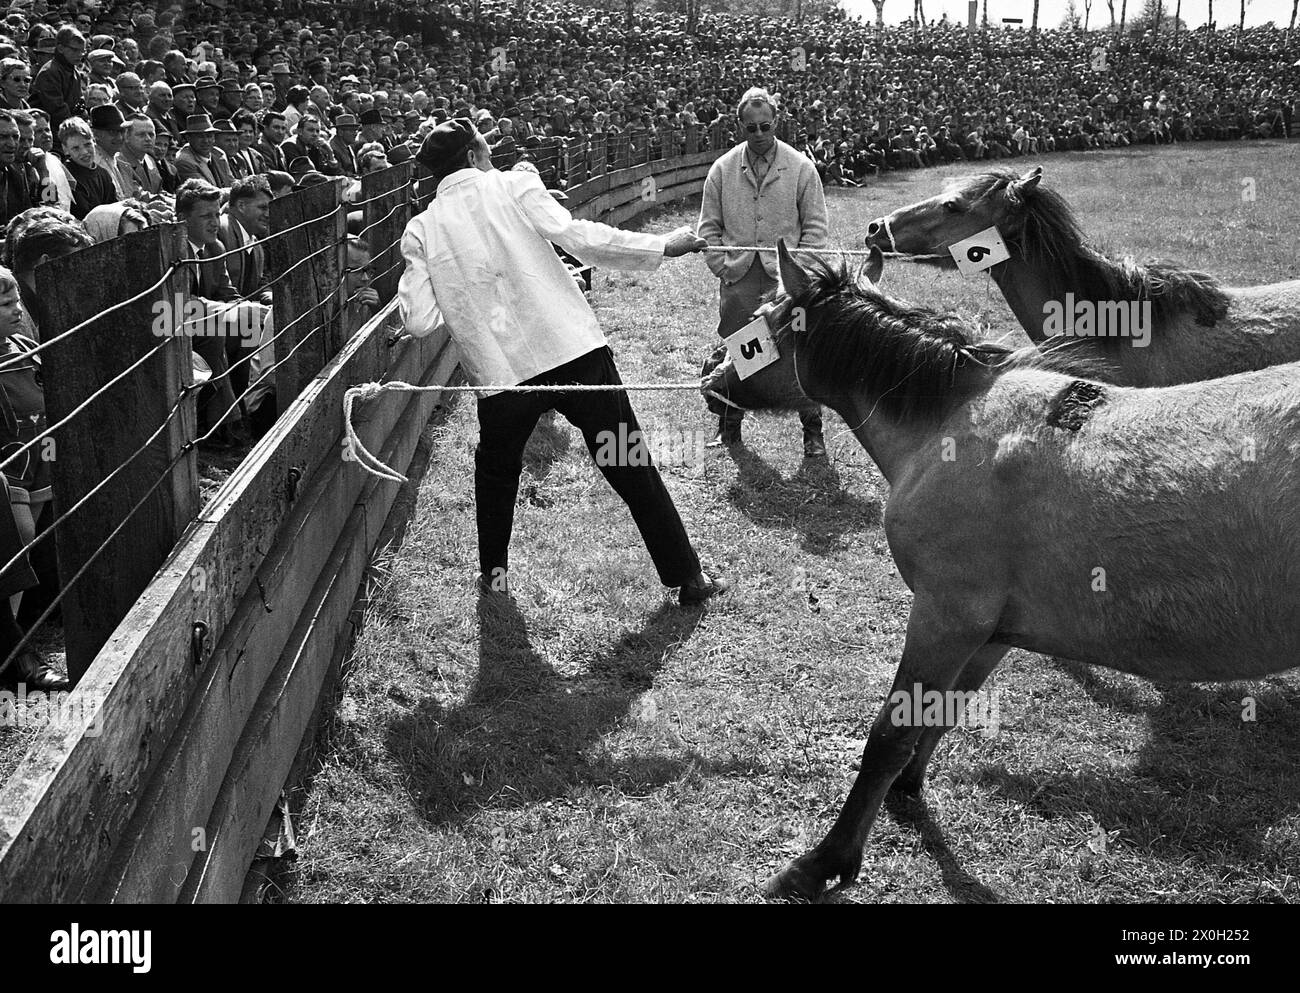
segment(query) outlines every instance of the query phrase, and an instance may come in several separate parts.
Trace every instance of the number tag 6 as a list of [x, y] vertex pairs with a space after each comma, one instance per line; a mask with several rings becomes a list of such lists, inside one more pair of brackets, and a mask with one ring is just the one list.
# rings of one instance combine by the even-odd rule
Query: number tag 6
[[744, 379], [778, 360], [780, 356], [765, 316], [760, 315], [748, 324], [728, 337], [724, 341], [740, 379]]

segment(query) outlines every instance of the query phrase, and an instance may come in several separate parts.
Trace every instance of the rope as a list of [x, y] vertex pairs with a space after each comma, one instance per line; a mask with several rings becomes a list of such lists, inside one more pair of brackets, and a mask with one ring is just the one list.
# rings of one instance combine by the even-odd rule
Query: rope
[[606, 392], [680, 390], [699, 391], [699, 381], [660, 384], [644, 383], [590, 385], [585, 384], [451, 386], [416, 386], [399, 380], [385, 383], [370, 383], [349, 388], [345, 393], [343, 408], [347, 446], [364, 469], [377, 477], [399, 483], [409, 482], [406, 477], [385, 464], [365, 448], [355, 430], [352, 415], [355, 400], [369, 401], [386, 392], [403, 391], [419, 393], [438, 392], [465, 392], [469, 393], [508, 392], [530, 393], [539, 392]]
[[[873, 250], [857, 250], [837, 248], [825, 249], [798, 247], [789, 250], [791, 254], [870, 256]], [[707, 253], [732, 252], [750, 252], [773, 253], [778, 251], [776, 247], [723, 245], [725, 246], [708, 246], [700, 251]], [[884, 257], [900, 259], [906, 261], [916, 260], [945, 259], [951, 257], [946, 254], [916, 254], [891, 251], [881, 253]], [[891, 244], [893, 244], [892, 233], [891, 234]]]

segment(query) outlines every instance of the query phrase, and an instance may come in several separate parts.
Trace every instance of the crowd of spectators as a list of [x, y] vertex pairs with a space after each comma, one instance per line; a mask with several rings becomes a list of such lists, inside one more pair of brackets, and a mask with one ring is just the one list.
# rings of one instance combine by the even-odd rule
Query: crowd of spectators
[[[689, 31], [683, 15], [645, 10], [631, 15], [563, 2], [489, 0], [460, 4], [386, 0], [332, 3], [309, 0], [188, 0], [184, 3], [13, 0], [0, 27], [0, 317], [5, 333], [0, 385], [5, 417], [0, 449], [11, 451], [43, 427], [39, 355], [31, 355], [47, 322], [34, 271], [41, 263], [165, 220], [184, 222], [196, 264], [190, 292], [214, 313], [268, 337], [273, 283], [262, 247], [273, 197], [337, 178], [353, 192], [361, 176], [412, 158], [429, 129], [452, 117], [472, 117], [503, 166], [541, 165], [549, 186], [563, 187], [565, 175], [552, 166], [556, 145], [632, 137], [667, 155], [670, 137], [694, 129], [697, 148], [734, 144], [736, 97], [751, 86], [766, 86], [779, 100], [778, 135], [812, 159], [827, 184], [860, 184], [883, 170], [1133, 144], [1291, 137], [1300, 80], [1300, 38], [1271, 28], [1224, 32], [968, 31], [947, 22], [882, 30], [838, 12], [798, 22], [727, 14], [701, 13]], [[240, 340], [195, 340], [201, 424], [218, 445], [236, 445], [267, 429], [277, 409], [270, 384], [252, 389], [274, 352], [234, 368]], [[49, 490], [38, 465], [26, 459], [3, 473], [13, 516], [0, 515], [0, 555], [6, 561], [50, 520]], [[5, 597], [32, 587], [31, 569], [22, 562], [0, 575], [0, 660], [19, 637], [22, 618]], [[354, 236], [347, 249], [351, 316], [361, 320], [378, 298], [365, 284], [369, 246]], [[29, 652], [16, 671], [37, 683], [50, 675]]]

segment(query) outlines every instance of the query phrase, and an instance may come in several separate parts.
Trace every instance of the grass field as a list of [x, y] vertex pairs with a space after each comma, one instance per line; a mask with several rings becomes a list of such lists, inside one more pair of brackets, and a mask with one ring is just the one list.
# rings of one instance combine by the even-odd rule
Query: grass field
[[[851, 784], [868, 726], [885, 697], [902, 645], [910, 594], [895, 572], [880, 527], [886, 485], [855, 440], [828, 415], [829, 466], [803, 466], [793, 415], [747, 421], [745, 452], [665, 470], [665, 477], [702, 556], [736, 580], [736, 590], [704, 611], [680, 612], [663, 592], [627, 513], [598, 475], [577, 434], [560, 419], [531, 440], [512, 548], [513, 604], [487, 605], [476, 596], [472, 477], [473, 405], [461, 399], [427, 437], [429, 460], [408, 527], [375, 567], [375, 592], [298, 821], [299, 860], [270, 899], [293, 901], [757, 901], [756, 884], [826, 832]], [[1300, 673], [1249, 684], [1166, 686], [1013, 651], [990, 680], [1002, 709], [1000, 732], [952, 731], [936, 751], [923, 801], [890, 803], [869, 839], [859, 882], [831, 899], [858, 902], [1292, 901], [1300, 895]], [[1299, 277], [1300, 146], [1272, 143], [1045, 157], [1046, 178], [1077, 208], [1094, 242], [1107, 251], [1176, 258], [1242, 285]], [[715, 343], [716, 284], [700, 260], [688, 257], [648, 275], [599, 273], [593, 298], [626, 382], [690, 379]], [[893, 265], [884, 274], [889, 293], [979, 316], [999, 335], [1012, 331], [1011, 316], [990, 280]], [[934, 192], [961, 167], [901, 174], [830, 198], [833, 242], [854, 248], [871, 217]], [[711, 433], [711, 421], [697, 394], [661, 393], [633, 397], [646, 429]], [[658, 231], [695, 218], [685, 209], [647, 220]], [[1241, 720], [1244, 696], [1257, 700], [1257, 721]]]

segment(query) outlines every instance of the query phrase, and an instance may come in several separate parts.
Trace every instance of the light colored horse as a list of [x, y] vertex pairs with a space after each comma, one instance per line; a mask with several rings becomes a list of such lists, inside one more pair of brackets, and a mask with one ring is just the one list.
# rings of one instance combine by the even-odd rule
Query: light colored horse
[[1075, 216], [1059, 194], [1043, 185], [1041, 166], [1022, 175], [996, 170], [954, 180], [942, 194], [901, 208], [869, 224], [866, 244], [907, 254], [942, 256], [930, 262], [953, 267], [948, 247], [992, 226], [997, 228], [1012, 257], [988, 270], [1020, 324], [1035, 343], [1043, 343], [1056, 329], [1055, 317], [1072, 301], [1110, 309], [1148, 302], [1152, 325], [1148, 344], [1138, 347], [1133, 336], [1079, 337], [1080, 349], [1105, 360], [1111, 367], [1104, 378], [1123, 385], [1160, 386], [1204, 380], [1300, 360], [1300, 280], [1253, 287], [1223, 288], [1214, 277], [1167, 262], [1115, 261], [1095, 251], [1085, 242]]
[[[974, 326], [954, 315], [903, 305], [876, 289], [881, 257], [875, 252], [861, 281], [823, 267], [805, 270], [779, 245], [783, 293], [768, 306], [780, 360], [742, 381], [728, 358], [702, 386], [747, 409], [788, 409], [813, 399], [839, 412], [890, 484], [883, 527], [900, 574], [914, 593], [904, 649], [890, 694], [970, 694], [980, 687], [1010, 647], [1066, 657], [1157, 680], [1248, 680], [1300, 665], [1300, 363], [1159, 390], [1120, 387], [1081, 378], [1074, 349], [1041, 351], [973, 343]], [[945, 726], [906, 726], [887, 703], [872, 725], [858, 777], [832, 830], [813, 850], [790, 863], [767, 884], [769, 895], [813, 899], [832, 878], [850, 883], [859, 871], [865, 839], [889, 788], [916, 793]]]

